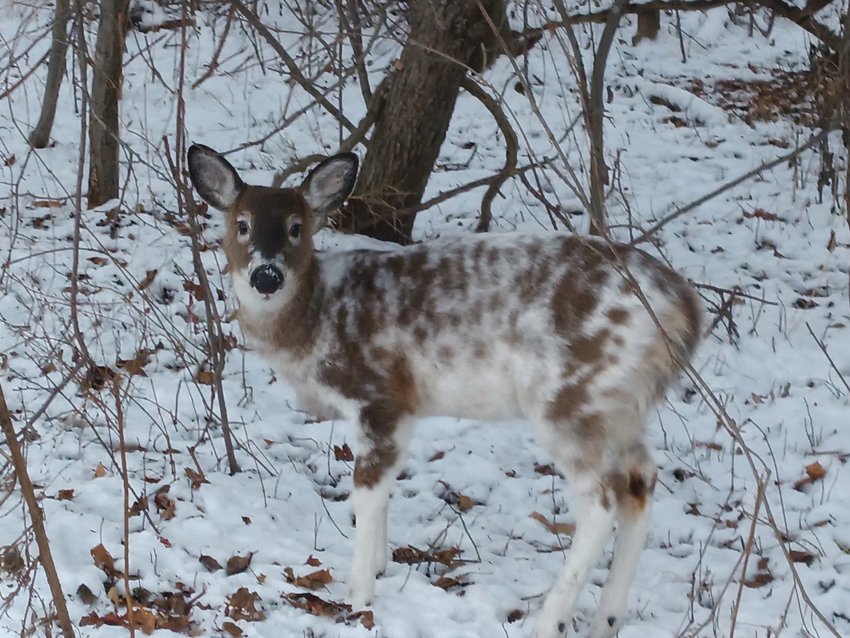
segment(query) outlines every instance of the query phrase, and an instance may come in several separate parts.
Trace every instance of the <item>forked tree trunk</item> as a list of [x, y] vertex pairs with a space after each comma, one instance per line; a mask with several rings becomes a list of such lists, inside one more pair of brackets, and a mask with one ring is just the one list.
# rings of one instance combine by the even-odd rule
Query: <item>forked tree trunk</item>
[[410, 243], [415, 214], [410, 210], [419, 204], [449, 126], [461, 83], [469, 68], [482, 70], [497, 54], [500, 38], [493, 35], [493, 29], [482, 13], [481, 6], [489, 13], [490, 19], [501, 31], [506, 27], [504, 0], [410, 0], [409, 5], [411, 29], [410, 34], [389, 84], [363, 164], [354, 197], [340, 223], [342, 229], [404, 244]]
[[112, 0], [100, 3], [101, 14], [97, 35], [90, 105], [90, 166], [88, 186], [88, 205], [93, 208], [119, 196], [119, 140], [118, 109], [122, 80], [122, 61], [125, 37], [127, 29], [129, 0]]
[[70, 14], [70, 0], [56, 0], [55, 14], [52, 29], [52, 42], [49, 55], [47, 76], [41, 114], [38, 122], [31, 134], [29, 140], [30, 145], [35, 148], [45, 148], [48, 144], [56, 111], [59, 94], [65, 69], [65, 64], [68, 45], [68, 32], [67, 25]]

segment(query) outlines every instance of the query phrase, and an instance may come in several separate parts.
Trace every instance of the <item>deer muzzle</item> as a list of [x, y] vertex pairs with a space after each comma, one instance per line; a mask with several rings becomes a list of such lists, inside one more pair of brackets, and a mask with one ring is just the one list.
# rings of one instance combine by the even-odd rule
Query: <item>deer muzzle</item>
[[271, 294], [280, 289], [283, 283], [284, 279], [283, 273], [275, 266], [271, 264], [263, 264], [252, 271], [250, 278], [250, 285], [262, 294]]

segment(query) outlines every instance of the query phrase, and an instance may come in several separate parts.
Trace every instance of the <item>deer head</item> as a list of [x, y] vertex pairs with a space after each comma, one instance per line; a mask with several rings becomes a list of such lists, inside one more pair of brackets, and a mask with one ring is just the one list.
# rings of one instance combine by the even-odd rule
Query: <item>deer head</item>
[[297, 188], [276, 188], [245, 184], [231, 164], [214, 150], [202, 145], [193, 145], [188, 152], [188, 168], [194, 188], [203, 200], [226, 215], [226, 230], [223, 244], [232, 277], [246, 281], [257, 294], [267, 298], [282, 288], [288, 278], [306, 272], [313, 258], [313, 232], [322, 226], [327, 215], [340, 207], [353, 189], [358, 171], [358, 157], [352, 153], [343, 153], [330, 157], [316, 166]]

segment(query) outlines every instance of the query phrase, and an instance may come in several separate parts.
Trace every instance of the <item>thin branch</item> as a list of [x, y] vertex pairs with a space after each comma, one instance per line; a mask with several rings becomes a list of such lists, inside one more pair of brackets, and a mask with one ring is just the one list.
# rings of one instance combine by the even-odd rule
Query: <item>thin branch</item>
[[828, 351], [824, 343], [817, 337], [812, 329], [810, 324], [806, 322], [807, 329], [827, 359], [831, 367], [835, 371], [842, 383], [850, 394], [850, 386], [840, 370], [835, 363]]
[[49, 542], [44, 523], [44, 515], [41, 509], [28, 473], [25, 459], [17, 439], [1, 385], [0, 386], [0, 424], [6, 439], [12, 461], [31, 520], [39, 551], [39, 560], [43, 566], [56, 609], [58, 622], [64, 638], [75, 638], [74, 632], [56, 567], [53, 560]]
[[517, 136], [499, 103], [493, 98], [476, 82], [467, 76], [461, 82], [461, 87], [474, 97], [488, 110], [495, 120], [505, 139], [505, 163], [501, 171], [494, 175], [481, 201], [480, 216], [475, 232], [488, 232], [492, 217], [491, 208], [492, 202], [505, 182], [516, 173], [516, 169], [518, 154], [518, 141]]
[[828, 135], [829, 131], [823, 130], [810, 138], [806, 143], [792, 151], [773, 160], [763, 164], [724, 184], [685, 206], [680, 208], [666, 216], [631, 242], [632, 246], [646, 241], [659, 230], [670, 222], [688, 213], [721, 194], [764, 172], [791, 160], [817, 144]]
[[255, 13], [238, 0], [231, 0], [231, 4], [266, 41], [279, 56], [289, 71], [290, 77], [315, 99], [317, 103], [340, 122], [348, 131], [354, 131], [357, 127], [341, 113], [339, 109], [329, 102], [320, 91], [316, 89], [312, 82], [302, 74], [297, 64], [281, 44]]

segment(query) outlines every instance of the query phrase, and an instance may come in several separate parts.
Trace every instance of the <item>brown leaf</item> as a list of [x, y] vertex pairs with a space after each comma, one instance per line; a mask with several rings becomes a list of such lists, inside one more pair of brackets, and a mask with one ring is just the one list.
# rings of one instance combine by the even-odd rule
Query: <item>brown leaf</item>
[[74, 489], [61, 489], [58, 491], [57, 498], [59, 500], [72, 500], [74, 497], [74, 493], [75, 493]]
[[244, 514], [241, 518], [243, 522], [246, 526], [249, 525], [251, 525], [252, 521], [253, 520], [249, 517], [245, 515]]
[[157, 616], [149, 610], [142, 607], [134, 607], [132, 613], [132, 618], [136, 626], [142, 629], [145, 634], [150, 636], [157, 627]]
[[815, 555], [809, 552], [800, 550], [789, 550], [789, 555], [792, 561], [796, 563], [803, 563], [809, 567], [815, 561], [816, 557]]
[[542, 465], [535, 463], [534, 466], [534, 471], [539, 474], [546, 476], [558, 476], [558, 473], [553, 464], [548, 464]]
[[91, 590], [87, 585], [81, 584], [78, 588], [76, 592], [78, 597], [84, 604], [91, 605], [97, 602], [98, 598]]
[[352, 462], [354, 461], [354, 456], [352, 450], [346, 442], [342, 447], [334, 446], [334, 450], [335, 460], [339, 461]]
[[204, 473], [192, 469], [187, 467], [184, 470], [185, 475], [188, 477], [191, 483], [192, 489], [199, 489], [202, 484], [209, 484], [209, 482], [206, 478]]
[[154, 502], [163, 520], [169, 520], [175, 516], [176, 502], [168, 496], [170, 485], [164, 485], [156, 491], [154, 498]]
[[109, 613], [104, 616], [99, 616], [97, 613], [93, 612], [81, 618], [80, 622], [80, 626], [91, 626], [100, 627], [105, 625], [110, 626], [117, 626], [128, 627], [129, 623], [126, 614]]
[[355, 621], [359, 620], [361, 625], [368, 630], [374, 629], [375, 624], [373, 615], [373, 611], [369, 610], [357, 611], [347, 616], [346, 621]]
[[34, 200], [32, 203], [33, 207], [40, 208], [61, 208], [64, 204], [64, 200], [47, 198], [40, 200]]
[[314, 567], [318, 567], [322, 564], [320, 560], [316, 558], [312, 555], [311, 554], [305, 562], [305, 564]]
[[212, 557], [207, 555], [202, 555], [199, 557], [199, 561], [208, 571], [213, 572], [220, 570], [222, 567], [218, 561]]
[[807, 475], [812, 482], [815, 482], [822, 479], [826, 476], [826, 470], [817, 460], [815, 462], [806, 466], [805, 470]]
[[265, 614], [260, 610], [256, 609], [256, 605], [261, 599], [257, 592], [249, 591], [246, 587], [241, 587], [232, 595], [228, 599], [225, 609], [225, 614], [234, 620], [245, 620], [251, 622], [265, 620]]
[[393, 550], [392, 558], [394, 562], [405, 564], [436, 563], [442, 564], [452, 568], [462, 564], [458, 557], [461, 553], [460, 548], [450, 548], [434, 551], [424, 551], [410, 545], [406, 547], [400, 547]]
[[311, 593], [305, 592], [284, 594], [284, 599], [295, 607], [302, 609], [313, 615], [319, 616], [334, 617], [343, 614], [348, 614], [353, 610], [349, 604], [326, 601]]
[[138, 287], [139, 290], [144, 290], [148, 288], [154, 280], [159, 270], [147, 270], [144, 278], [139, 282]]
[[90, 553], [96, 566], [109, 575], [113, 575], [117, 572], [114, 567], [114, 559], [102, 543], [100, 544], [90, 550]]
[[195, 300], [200, 302], [204, 300], [205, 296], [204, 292], [204, 288], [199, 284], [189, 280], [184, 280], [183, 285], [184, 290], [190, 293]]
[[146, 377], [147, 375], [144, 370], [144, 366], [148, 364], [150, 360], [150, 354], [148, 350], [144, 349], [140, 349], [132, 359], [117, 359], [116, 362], [117, 367], [122, 368], [129, 374], [132, 376], [141, 376]]
[[452, 577], [443, 575], [436, 579], [432, 584], [435, 586], [447, 591], [455, 587], [463, 587], [469, 584], [466, 580], [466, 575], [460, 575], [456, 577]]
[[445, 457], [445, 452], [443, 451], [436, 451], [428, 460], [429, 462], [433, 462], [441, 459]]
[[567, 523], [554, 523], [540, 513], [535, 511], [529, 516], [540, 523], [549, 531], [554, 534], [559, 535], [557, 534], [571, 535], [575, 533], [575, 525]]
[[514, 609], [507, 614], [507, 623], [513, 623], [521, 619], [525, 616], [525, 612], [519, 609]]
[[225, 571], [228, 576], [238, 574], [246, 571], [250, 565], [252, 559], [253, 553], [250, 553], [246, 556], [242, 556], [234, 555], [227, 560]]
[[329, 570], [325, 569], [312, 572], [304, 576], [296, 577], [291, 567], [286, 567], [284, 570], [287, 582], [295, 586], [313, 590], [321, 589], [334, 580]]
[[5, 157], [3, 162], [5, 167], [9, 167], [13, 166], [16, 162], [16, 157], [14, 154], [6, 157]]
[[139, 515], [148, 509], [148, 501], [147, 497], [142, 496], [137, 500], [133, 503], [129, 510], [129, 516], [134, 517]]
[[215, 373], [211, 371], [207, 370], [199, 370], [196, 375], [196, 381], [203, 385], [209, 385], [211, 386], [215, 384]]
[[224, 621], [221, 628], [234, 638], [239, 638], [244, 635], [242, 630], [238, 626], [232, 622], [228, 621]]
[[471, 498], [465, 495], [460, 495], [458, 499], [457, 505], [461, 512], [467, 512], [475, 506], [475, 501]]
[[100, 478], [104, 477], [107, 473], [105, 466], [101, 463], [98, 463], [97, 467], [95, 468], [94, 473], [95, 478]]
[[773, 575], [769, 572], [759, 572], [743, 581], [743, 585], [749, 588], [759, 588], [768, 584], [774, 580]]

